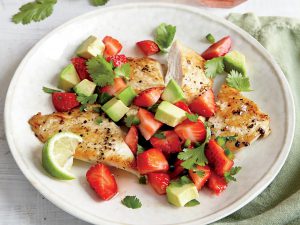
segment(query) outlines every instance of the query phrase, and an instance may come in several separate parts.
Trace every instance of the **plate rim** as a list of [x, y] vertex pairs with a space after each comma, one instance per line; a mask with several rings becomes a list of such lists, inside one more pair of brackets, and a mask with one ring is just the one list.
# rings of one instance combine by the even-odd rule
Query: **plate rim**
[[35, 44], [25, 56], [17, 68], [9, 85], [5, 100], [4, 113], [4, 126], [6, 138], [11, 152], [16, 163], [26, 178], [42, 195], [59, 208], [75, 217], [87, 222], [98, 224], [120, 224], [113, 221], [109, 221], [104, 218], [100, 218], [85, 213], [72, 205], [63, 201], [48, 189], [46, 189], [38, 181], [34, 175], [30, 173], [18, 152], [11, 134], [12, 129], [9, 124], [9, 111], [12, 100], [10, 97], [14, 91], [14, 86], [16, 86], [19, 77], [21, 76], [22, 70], [31, 56], [38, 50], [40, 46], [50, 38], [53, 34], [67, 26], [73, 24], [82, 19], [95, 16], [103, 11], [113, 11], [121, 8], [125, 9], [129, 7], [160, 7], [171, 8], [193, 12], [210, 19], [231, 29], [236, 32], [257, 50], [268, 62], [275, 72], [283, 87], [283, 92], [285, 99], [291, 99], [285, 102], [285, 106], [289, 114], [287, 121], [287, 132], [282, 149], [273, 165], [257, 183], [252, 187], [250, 191], [227, 207], [221, 209], [217, 212], [204, 217], [188, 221], [180, 224], [199, 224], [200, 221], [203, 224], [212, 223], [225, 217], [240, 209], [251, 201], [256, 197], [273, 181], [280, 171], [288, 156], [293, 142], [295, 127], [295, 106], [293, 96], [288, 82], [283, 72], [275, 60], [260, 43], [244, 30], [223, 18], [214, 15], [206, 12], [202, 9], [197, 7], [174, 3], [148, 2], [141, 2], [137, 3], [126, 3], [94, 10], [76, 17], [64, 23], [48, 33]]

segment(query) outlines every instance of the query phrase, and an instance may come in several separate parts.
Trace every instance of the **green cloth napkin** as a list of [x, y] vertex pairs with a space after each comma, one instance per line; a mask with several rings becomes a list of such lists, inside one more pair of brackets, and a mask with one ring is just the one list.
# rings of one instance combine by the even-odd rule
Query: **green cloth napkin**
[[300, 20], [290, 18], [276, 17], [259, 17], [251, 13], [245, 14], [230, 14], [228, 20], [239, 26], [245, 30], [260, 42], [274, 57], [278, 64], [280, 65], [288, 80], [293, 93], [296, 107], [296, 127], [294, 141], [289, 155], [287, 160], [279, 174], [266, 190], [250, 203], [238, 211], [214, 224], [222, 225], [235, 224], [267, 225], [300, 224], [300, 126], [299, 122], [300, 102]]

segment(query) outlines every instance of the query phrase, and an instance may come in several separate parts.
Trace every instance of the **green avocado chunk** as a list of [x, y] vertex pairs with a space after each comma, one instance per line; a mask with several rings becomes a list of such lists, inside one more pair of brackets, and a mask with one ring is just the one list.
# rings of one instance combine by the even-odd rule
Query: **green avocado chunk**
[[185, 120], [186, 118], [186, 112], [178, 107], [166, 101], [162, 101], [159, 105], [155, 114], [155, 119], [157, 119], [159, 121], [172, 127], [174, 127]]
[[90, 36], [80, 45], [76, 52], [77, 55], [84, 58], [89, 59], [98, 55], [102, 55], [105, 48], [105, 46], [103, 42], [101, 40], [94, 36]]
[[115, 122], [117, 122], [128, 112], [129, 108], [120, 100], [119, 100], [115, 97], [114, 97], [102, 106], [102, 110]]
[[223, 60], [226, 72], [229, 73], [233, 70], [235, 70], [242, 74], [244, 76], [246, 76], [246, 63], [245, 56], [241, 53], [237, 51], [231, 51], [224, 56], [224, 60]]
[[162, 94], [161, 98], [166, 101], [173, 103], [175, 103], [179, 101], [184, 100], [185, 98], [184, 94], [182, 90], [175, 80], [173, 79], [171, 79], [168, 83]]
[[120, 100], [127, 106], [131, 105], [131, 104], [133, 100], [136, 96], [137, 95], [134, 89], [130, 86], [129, 86], [124, 89], [116, 93], [115, 96]]
[[82, 95], [89, 96], [93, 94], [95, 90], [96, 86], [96, 84], [92, 82], [87, 79], [85, 79], [83, 80], [74, 87], [74, 91], [79, 95]]
[[167, 187], [166, 191], [167, 197], [168, 202], [178, 207], [186, 206], [184, 205], [194, 199], [198, 198], [199, 196], [196, 186], [195, 187], [194, 183], [182, 184], [184, 185], [172, 184], [172, 183]]
[[64, 68], [61, 72], [59, 76], [58, 88], [62, 89], [66, 91], [70, 91], [74, 86], [80, 82], [80, 79], [73, 64], [70, 64]]

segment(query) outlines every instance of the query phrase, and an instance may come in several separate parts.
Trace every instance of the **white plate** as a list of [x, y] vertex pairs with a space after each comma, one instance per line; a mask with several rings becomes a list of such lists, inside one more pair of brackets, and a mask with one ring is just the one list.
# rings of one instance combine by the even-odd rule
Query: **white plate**
[[[100, 9], [76, 18], [54, 30], [40, 41], [27, 55], [18, 68], [9, 87], [5, 108], [5, 116], [6, 134], [12, 154], [23, 173], [36, 189], [40, 191], [44, 196], [60, 208], [81, 219], [96, 224], [190, 224], [203, 224], [213, 222], [234, 212], [256, 197], [274, 178], [281, 168], [289, 152], [293, 137], [295, 121], [293, 99], [287, 82], [283, 74], [277, 65], [263, 47], [245, 32], [226, 21], [204, 13], [200, 9], [179, 5], [150, 3], [148, 4], [140, 3]], [[199, 52], [203, 51], [209, 45], [203, 39], [207, 33], [212, 33], [218, 39], [229, 34], [233, 40], [233, 48], [241, 51], [246, 55], [252, 87], [255, 91], [245, 94], [255, 101], [261, 108], [271, 116], [271, 127], [273, 132], [267, 139], [258, 141], [251, 146], [237, 154], [235, 162], [243, 168], [237, 176], [238, 182], [229, 184], [228, 189], [218, 197], [211, 195], [208, 189], [200, 192], [201, 205], [189, 208], [175, 208], [168, 204], [164, 196], [157, 196], [150, 186], [138, 185], [136, 177], [122, 172], [117, 172], [117, 179], [120, 194], [110, 201], [100, 201], [86, 183], [85, 175], [88, 165], [80, 162], [75, 163], [73, 171], [79, 179], [66, 182], [56, 180], [48, 176], [41, 167], [40, 157], [42, 145], [34, 135], [27, 122], [29, 118], [37, 112], [48, 113], [54, 111], [51, 105], [50, 96], [41, 91], [42, 86], [56, 86], [57, 80], [57, 74], [69, 61], [78, 45], [90, 34], [94, 34], [100, 37], [110, 35], [120, 40], [124, 47], [123, 52], [130, 56], [135, 56], [139, 54], [135, 46], [136, 41], [147, 39], [153, 39], [153, 29], [163, 21], [177, 26], [176, 37]], [[129, 209], [120, 204], [121, 199], [127, 195], [136, 195], [143, 204], [142, 208], [135, 210]]]

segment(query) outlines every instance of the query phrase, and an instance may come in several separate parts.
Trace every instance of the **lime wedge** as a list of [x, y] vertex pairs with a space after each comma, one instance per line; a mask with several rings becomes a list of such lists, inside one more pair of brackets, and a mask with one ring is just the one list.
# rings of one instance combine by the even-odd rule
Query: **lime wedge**
[[75, 178], [70, 172], [73, 162], [73, 157], [76, 148], [79, 143], [82, 142], [82, 138], [79, 136], [70, 132], [62, 132], [55, 135], [48, 140], [45, 144], [43, 148], [42, 155], [42, 164], [45, 170], [53, 176], [59, 179], [66, 180], [70, 180]]

